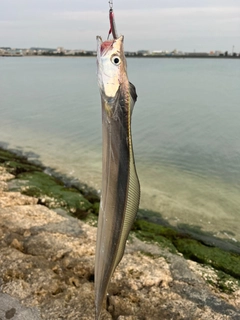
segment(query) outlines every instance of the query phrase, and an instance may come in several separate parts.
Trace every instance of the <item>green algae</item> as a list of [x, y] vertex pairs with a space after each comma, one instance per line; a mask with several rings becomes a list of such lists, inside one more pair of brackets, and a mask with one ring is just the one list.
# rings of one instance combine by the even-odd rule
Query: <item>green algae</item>
[[[185, 258], [207, 265], [211, 266], [218, 271], [231, 276], [237, 279], [240, 279], [240, 255], [235, 253], [229, 252], [216, 247], [211, 247], [204, 244], [197, 240], [193, 239], [188, 235], [180, 232], [171, 228], [159, 225], [149, 222], [142, 220], [138, 220], [134, 223], [133, 230], [136, 234], [136, 236], [142, 240], [147, 241], [157, 242], [162, 246], [167, 246], [173, 252], [179, 252], [183, 254]], [[221, 281], [219, 282], [224, 288], [224, 283], [227, 281]]]
[[14, 154], [8, 151], [0, 149], [0, 163], [2, 163], [7, 170], [9, 172], [15, 175], [17, 175], [24, 172], [38, 171], [42, 171], [44, 169], [41, 167], [33, 164], [27, 161], [27, 159], [23, 157]]
[[10, 190], [19, 191], [23, 194], [37, 198], [38, 198], [38, 203], [46, 206], [50, 208], [57, 208], [61, 207], [67, 210], [72, 215], [80, 219], [85, 219], [89, 213], [93, 213], [97, 215], [99, 208], [99, 198], [97, 195], [89, 193], [85, 195], [78, 189], [71, 187], [67, 187], [58, 179], [43, 172], [44, 168], [43, 166], [34, 164], [28, 161], [25, 157], [17, 155], [9, 151], [0, 148], [0, 163], [5, 167], [7, 171], [15, 176], [15, 182]]
[[134, 232], [137, 238], [144, 241], [152, 242], [156, 242], [162, 246], [160, 247], [167, 248], [168, 248], [170, 252], [175, 253], [177, 252], [176, 248], [168, 238], [168, 237], [165, 235], [170, 234], [174, 235], [176, 233], [175, 230], [159, 225], [145, 221], [146, 220], [136, 220], [134, 224], [132, 229]]
[[90, 212], [85, 218], [84, 221], [90, 225], [94, 227], [97, 227], [98, 219], [97, 215], [94, 213]]
[[4, 154], [6, 153], [0, 150], [0, 163], [4, 163], [6, 161], [10, 160], [7, 154]]
[[11, 173], [15, 174], [16, 175], [26, 172], [37, 171], [42, 171], [42, 169], [35, 165], [27, 163], [22, 163], [18, 161], [8, 161], [4, 164], [9, 168], [11, 168]]
[[235, 279], [235, 278], [221, 271], [218, 271], [217, 274], [217, 282], [215, 286], [221, 291], [225, 293], [230, 294], [238, 290], [240, 285], [240, 281]]
[[81, 217], [83, 213], [88, 211], [92, 208], [92, 204], [87, 200], [84, 197], [81, 193], [74, 188], [66, 188], [63, 183], [53, 177], [46, 174], [43, 172], [35, 171], [33, 172], [27, 172], [20, 174], [18, 174], [17, 179], [27, 181], [27, 187], [22, 189], [22, 193], [26, 195], [33, 196], [41, 199], [41, 204], [44, 204], [51, 208], [63, 207], [68, 209], [70, 212], [80, 216]]
[[237, 253], [228, 252], [216, 247], [211, 247], [207, 246], [196, 240], [192, 239], [185, 239], [177, 238], [179, 239], [174, 239], [173, 243], [179, 252], [180, 252], [187, 258], [195, 261], [201, 263], [205, 264], [210, 265], [217, 270], [221, 271], [232, 276], [237, 279], [240, 279], [240, 257]]
[[211, 286], [222, 292], [226, 293], [227, 294], [231, 294], [239, 290], [240, 282], [240, 280], [237, 279], [221, 271], [216, 270], [212, 268], [212, 272], [206, 271], [208, 272], [203, 272], [202, 275], [206, 282]]
[[19, 157], [11, 152], [6, 150], [0, 149], [0, 163], [4, 163], [6, 161], [15, 159], [19, 158]]

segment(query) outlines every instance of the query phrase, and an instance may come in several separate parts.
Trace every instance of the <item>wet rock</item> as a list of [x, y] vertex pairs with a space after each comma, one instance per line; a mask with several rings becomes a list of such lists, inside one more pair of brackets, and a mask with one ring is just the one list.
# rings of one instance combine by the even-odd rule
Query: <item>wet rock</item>
[[50, 208], [54, 208], [63, 207], [67, 208], [70, 212], [75, 213], [82, 215], [86, 212], [92, 208], [92, 206], [88, 200], [84, 198], [82, 194], [73, 188], [66, 188], [61, 181], [58, 180], [53, 177], [42, 172], [36, 171], [31, 172], [25, 172], [17, 175], [20, 185], [22, 181], [24, 185], [27, 181], [27, 186], [22, 186], [22, 192], [26, 195], [32, 196], [38, 198], [40, 203], [45, 205]]

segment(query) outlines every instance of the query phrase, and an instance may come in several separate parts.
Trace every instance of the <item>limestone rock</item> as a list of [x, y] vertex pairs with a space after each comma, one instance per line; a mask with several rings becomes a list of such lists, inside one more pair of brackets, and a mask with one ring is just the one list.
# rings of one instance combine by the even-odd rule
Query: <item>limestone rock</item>
[[41, 319], [39, 311], [37, 308], [29, 308], [25, 307], [19, 303], [19, 301], [6, 294], [0, 293], [0, 319], [4, 319], [25, 320], [36, 320]]
[[[63, 319], [70, 320], [94, 320], [94, 260], [96, 237], [96, 228], [68, 215], [63, 211], [56, 212], [25, 197], [18, 193], [8, 193], [2, 190], [0, 196], [0, 319], [27, 320], [36, 320], [40, 319], [55, 320]], [[232, 294], [222, 293], [207, 283], [208, 276], [216, 280], [216, 275], [214, 270], [194, 262], [185, 260], [181, 255], [173, 254], [157, 245], [145, 243], [133, 237], [127, 244], [125, 255], [113, 275], [109, 289], [109, 293], [101, 319], [136, 320], [182, 319], [191, 320], [235, 320], [240, 319], [240, 291], [237, 286]], [[2, 181], [11, 177], [7, 176]]]
[[0, 195], [0, 207], [11, 207], [17, 205], [22, 205], [20, 206], [27, 205], [33, 205], [37, 204], [38, 200], [35, 198], [23, 195], [19, 192], [1, 192]]

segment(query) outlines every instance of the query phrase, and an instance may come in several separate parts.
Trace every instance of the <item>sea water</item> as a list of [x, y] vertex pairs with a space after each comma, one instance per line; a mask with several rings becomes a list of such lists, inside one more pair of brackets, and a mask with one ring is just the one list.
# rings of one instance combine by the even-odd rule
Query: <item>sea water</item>
[[[132, 131], [136, 165], [141, 185], [141, 208], [155, 212], [171, 225], [180, 226], [187, 225], [212, 234], [217, 237], [240, 241], [240, 64], [240, 60], [212, 59], [172, 59], [130, 58], [128, 62], [128, 73], [130, 81], [136, 86], [138, 97], [133, 113], [132, 122]], [[0, 146], [20, 151], [25, 154], [32, 160], [38, 161], [73, 180], [78, 180], [100, 191], [101, 185], [101, 104], [97, 83], [95, 58], [6, 57], [0, 59]]]

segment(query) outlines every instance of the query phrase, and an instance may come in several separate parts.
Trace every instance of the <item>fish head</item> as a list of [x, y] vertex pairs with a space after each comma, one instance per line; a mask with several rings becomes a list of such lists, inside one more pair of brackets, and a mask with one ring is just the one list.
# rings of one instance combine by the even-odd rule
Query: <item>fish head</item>
[[126, 63], [123, 46], [123, 41], [124, 37], [120, 36], [119, 38], [108, 41], [102, 41], [101, 37], [97, 36], [97, 55], [98, 77], [98, 83], [100, 90], [105, 97], [110, 99], [115, 97], [118, 90], [120, 86], [126, 79]]

